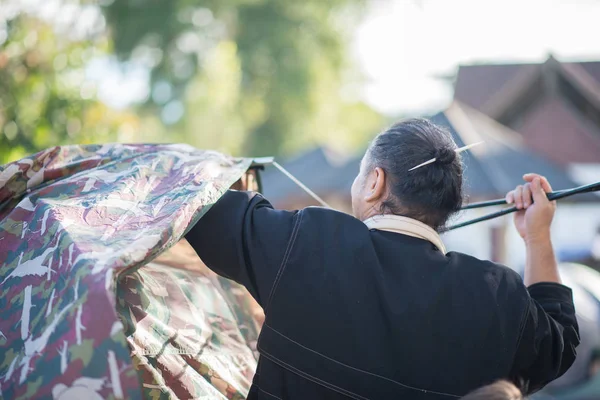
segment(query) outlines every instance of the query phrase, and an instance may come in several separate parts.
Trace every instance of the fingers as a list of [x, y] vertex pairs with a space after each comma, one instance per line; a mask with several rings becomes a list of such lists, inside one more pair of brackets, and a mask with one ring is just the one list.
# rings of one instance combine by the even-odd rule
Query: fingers
[[547, 179], [543, 176], [538, 174], [532, 173], [528, 173], [523, 176], [523, 178], [526, 182], [530, 182], [531, 184], [535, 178], [539, 178], [541, 182], [542, 187], [546, 193], [552, 192], [552, 188], [550, 184]]
[[[514, 204], [518, 210], [525, 209], [532, 205], [534, 201], [532, 185], [528, 182], [527, 184], [518, 186], [512, 191], [507, 194], [505, 198], [507, 204]], [[538, 181], [539, 184], [539, 178]]]
[[546, 194], [552, 192], [552, 188], [548, 180], [544, 177], [542, 177], [541, 180], [541, 186]]
[[542, 178], [542, 175], [541, 175], [534, 173], [528, 173], [523, 175], [523, 179], [528, 182], [530, 182], [535, 178]]
[[531, 187], [530, 188], [531, 184], [528, 183], [523, 186], [523, 194], [522, 192], [523, 200], [523, 208], [527, 208], [533, 203]]
[[514, 203], [517, 208], [518, 209], [522, 209], [524, 204], [523, 197], [523, 185], [519, 185], [514, 191]]
[[531, 186], [531, 190], [533, 197], [533, 201], [538, 204], [547, 204], [549, 201], [546, 194], [547, 193], [544, 187], [541, 179], [536, 177], [532, 181]]
[[[543, 203], [548, 201], [545, 193], [552, 192], [552, 188], [546, 177], [533, 173], [528, 173], [523, 176], [523, 178], [527, 183], [524, 185], [520, 185], [514, 190], [508, 193], [505, 198], [507, 204], [514, 204], [519, 210], [528, 208], [536, 199], [538, 196]], [[533, 182], [537, 182], [535, 187]]]

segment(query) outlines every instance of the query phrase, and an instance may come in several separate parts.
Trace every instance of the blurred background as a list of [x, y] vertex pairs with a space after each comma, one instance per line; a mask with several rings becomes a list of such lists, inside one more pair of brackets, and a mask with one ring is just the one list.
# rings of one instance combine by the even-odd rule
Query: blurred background
[[[426, 116], [447, 127], [459, 145], [485, 140], [486, 144], [465, 155], [467, 193], [470, 202], [501, 197], [520, 182], [523, 172], [537, 172], [546, 175], [557, 190], [600, 181], [600, 0], [185, 0], [0, 0], [0, 165], [52, 146], [79, 143], [133, 142], [179, 142], [240, 156], [275, 156], [292, 173], [336, 208], [350, 212], [349, 192], [362, 155], [371, 138], [394, 121], [409, 116]], [[566, 277], [576, 289], [580, 319], [587, 330], [583, 355], [566, 377], [556, 384], [551, 398], [577, 398], [572, 393], [592, 393], [591, 398], [600, 398], [600, 384], [592, 371], [600, 362], [594, 351], [600, 341], [600, 198], [592, 194], [561, 201], [553, 229], [556, 250]], [[444, 234], [449, 248], [502, 262], [519, 271], [523, 268], [524, 248], [507, 217]], [[267, 169], [264, 174], [264, 193], [279, 208], [298, 208], [316, 203], [278, 171]], [[460, 214], [456, 223], [493, 209]]]

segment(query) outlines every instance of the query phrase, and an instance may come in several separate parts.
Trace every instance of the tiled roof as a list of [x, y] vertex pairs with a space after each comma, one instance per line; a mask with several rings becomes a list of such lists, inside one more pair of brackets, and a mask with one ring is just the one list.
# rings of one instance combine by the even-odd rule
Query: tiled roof
[[475, 109], [516, 130], [525, 138], [528, 148], [559, 164], [600, 162], [600, 62], [563, 63], [551, 57], [545, 62], [541, 64], [478, 65], [460, 67], [455, 85], [455, 100]]
[[[541, 64], [497, 64], [466, 65], [460, 66], [456, 77], [454, 98], [464, 104], [485, 113], [491, 102], [496, 102], [498, 97], [504, 97], [523, 87], [516, 84], [520, 81], [533, 79], [541, 73], [544, 65], [549, 63], [556, 64], [576, 80], [594, 81], [600, 85], [600, 61], [590, 62], [559, 62], [551, 57], [545, 63]], [[514, 82], [517, 87], [510, 88]]]
[[[479, 141], [486, 143], [462, 154], [465, 170], [466, 194], [472, 198], [500, 198], [522, 181], [522, 175], [529, 172], [539, 173], [547, 177], [555, 190], [565, 189], [577, 186], [569, 177], [565, 170], [543, 157], [528, 150], [519, 134], [503, 126], [480, 112], [462, 104], [455, 102], [446, 110], [429, 118], [434, 122], [445, 127], [450, 131], [458, 147]], [[320, 196], [335, 195], [349, 197], [351, 185], [359, 170], [362, 153], [335, 163], [326, 149], [318, 148], [303, 154], [281, 165]], [[308, 198], [301, 189], [273, 167], [269, 167], [263, 175], [264, 195], [275, 204], [290, 198]], [[572, 198], [578, 201], [592, 200], [597, 202], [597, 197], [583, 195]]]

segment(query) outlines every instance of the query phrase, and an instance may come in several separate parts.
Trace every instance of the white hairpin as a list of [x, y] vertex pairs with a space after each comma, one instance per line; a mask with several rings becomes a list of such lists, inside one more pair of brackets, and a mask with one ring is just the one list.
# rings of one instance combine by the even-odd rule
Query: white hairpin
[[[457, 154], [467, 150], [471, 148], [481, 144], [485, 142], [481, 141], [479, 142], [468, 145], [455, 149], [455, 151]], [[432, 158], [432, 159], [426, 161], [410, 169], [409, 168], [409, 172], [421, 167], [432, 163], [436, 161], [437, 160], [436, 158]]]

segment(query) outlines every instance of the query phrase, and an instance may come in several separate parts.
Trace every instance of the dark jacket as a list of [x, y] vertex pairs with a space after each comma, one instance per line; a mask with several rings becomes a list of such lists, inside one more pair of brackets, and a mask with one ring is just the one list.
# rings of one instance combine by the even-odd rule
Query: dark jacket
[[257, 345], [261, 356], [249, 399], [328, 399], [343, 398], [366, 399], [450, 399], [459, 397], [476, 388], [502, 378], [525, 384], [527, 391], [534, 391], [563, 374], [574, 361], [579, 338], [571, 289], [555, 283], [539, 283], [526, 288], [519, 275], [507, 267], [455, 252], [444, 255], [427, 241], [395, 233], [369, 230], [362, 222], [346, 214], [321, 208], [309, 208], [294, 212], [274, 210], [265, 199], [252, 193], [231, 191], [225, 194], [191, 230], [186, 237], [207, 266], [217, 273], [243, 284], [265, 310], [266, 320]]

